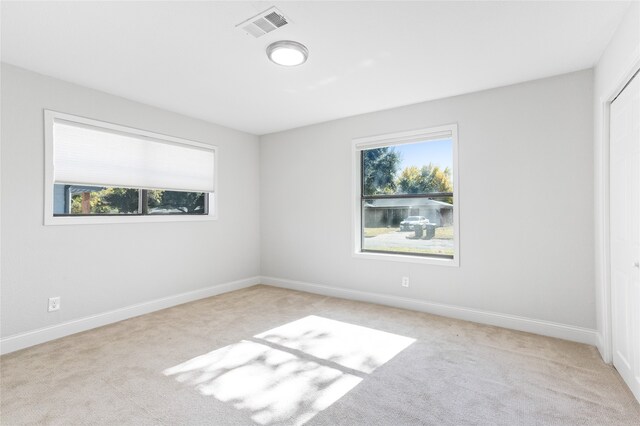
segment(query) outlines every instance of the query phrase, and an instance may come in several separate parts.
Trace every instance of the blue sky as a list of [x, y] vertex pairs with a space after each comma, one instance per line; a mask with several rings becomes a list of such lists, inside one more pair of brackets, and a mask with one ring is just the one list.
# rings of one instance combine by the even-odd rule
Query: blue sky
[[452, 169], [452, 143], [451, 139], [438, 140], [400, 145], [393, 148], [401, 154], [401, 160], [400, 171], [409, 166], [415, 166], [419, 168], [430, 163], [440, 166], [443, 170], [446, 166]]

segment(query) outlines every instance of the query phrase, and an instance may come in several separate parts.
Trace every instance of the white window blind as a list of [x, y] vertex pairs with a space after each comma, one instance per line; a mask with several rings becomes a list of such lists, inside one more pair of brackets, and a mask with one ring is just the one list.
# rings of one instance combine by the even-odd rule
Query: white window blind
[[201, 144], [186, 144], [63, 120], [55, 118], [53, 128], [54, 182], [64, 184], [79, 184], [100, 186], [197, 192], [214, 192], [215, 185], [214, 178], [214, 148]]

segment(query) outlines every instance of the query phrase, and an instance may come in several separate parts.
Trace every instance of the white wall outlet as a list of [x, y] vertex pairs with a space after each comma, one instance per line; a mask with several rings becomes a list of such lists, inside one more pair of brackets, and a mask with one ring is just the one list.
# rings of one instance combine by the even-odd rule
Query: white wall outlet
[[409, 287], [409, 277], [402, 277], [401, 285], [404, 287]]
[[60, 299], [62, 299], [58, 296], [59, 297], [53, 297], [49, 298], [48, 310], [49, 312], [56, 311], [60, 309]]

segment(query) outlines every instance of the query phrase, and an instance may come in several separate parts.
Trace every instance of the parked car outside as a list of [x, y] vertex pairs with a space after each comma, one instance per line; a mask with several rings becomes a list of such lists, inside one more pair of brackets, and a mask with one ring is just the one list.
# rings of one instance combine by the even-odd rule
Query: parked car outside
[[400, 231], [413, 231], [415, 225], [425, 225], [430, 223], [426, 217], [420, 216], [410, 216], [403, 220], [400, 224]]

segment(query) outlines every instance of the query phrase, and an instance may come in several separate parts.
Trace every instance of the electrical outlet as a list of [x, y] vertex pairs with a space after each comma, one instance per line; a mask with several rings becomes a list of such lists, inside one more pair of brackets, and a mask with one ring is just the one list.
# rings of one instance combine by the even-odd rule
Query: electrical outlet
[[404, 287], [409, 287], [409, 277], [402, 277], [401, 285]]
[[59, 297], [53, 297], [49, 298], [48, 310], [49, 312], [56, 311], [60, 309], [60, 299], [62, 299], [58, 296]]

